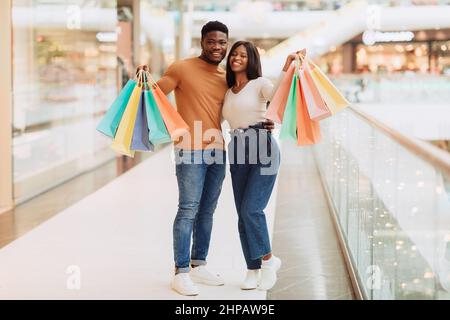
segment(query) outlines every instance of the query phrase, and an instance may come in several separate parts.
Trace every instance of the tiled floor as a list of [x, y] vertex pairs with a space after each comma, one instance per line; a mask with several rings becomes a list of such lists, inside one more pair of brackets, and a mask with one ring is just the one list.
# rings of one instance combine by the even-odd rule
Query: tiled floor
[[287, 140], [283, 145], [282, 166], [279, 178], [277, 203], [276, 208], [275, 231], [273, 237], [273, 245], [274, 253], [282, 259], [283, 263], [277, 284], [268, 294], [268, 299], [353, 299], [353, 292], [350, 281], [340, 249], [317, 171], [315, 165], [311, 149], [307, 147], [297, 147]]
[[[177, 190], [174, 169], [170, 154], [172, 148], [166, 148], [97, 191], [56, 215], [0, 250], [0, 299], [139, 299], [194, 299], [178, 295], [170, 289], [169, 284], [173, 274], [172, 225], [177, 206]], [[211, 287], [201, 286], [201, 294], [195, 299], [266, 299], [266, 291], [243, 291], [238, 288], [245, 273], [244, 261], [240, 247], [230, 178], [228, 173], [215, 215], [213, 234], [208, 261], [211, 270], [221, 273], [226, 281], [226, 285], [222, 287]], [[268, 221], [271, 228], [273, 224], [276, 192], [267, 209]], [[75, 278], [80, 280], [80, 289], [73, 289], [72, 283]]]
[[[176, 207], [176, 183], [169, 153], [172, 148], [167, 148], [115, 180], [116, 164], [112, 163], [98, 171], [75, 179], [62, 188], [58, 188], [19, 207], [12, 213], [0, 216], [0, 244], [5, 247], [0, 250], [0, 298], [116, 299], [184, 299], [168, 289], [172, 268], [171, 227]], [[273, 242], [275, 254], [284, 259], [278, 284], [268, 294], [269, 299], [352, 299], [349, 281], [336, 239], [310, 151], [287, 143], [283, 145], [283, 163], [276, 190], [266, 211], [270, 230], [275, 229]], [[266, 293], [261, 291], [241, 291], [238, 287], [245, 270], [237, 230], [237, 222], [232, 195], [229, 171], [226, 178], [216, 214], [208, 265], [226, 278], [227, 284], [221, 288], [201, 287], [200, 299], [266, 299]], [[66, 286], [71, 276], [70, 266], [80, 267], [82, 277], [82, 290], [71, 290]], [[106, 185], [94, 193], [87, 186], [98, 188]], [[275, 205], [278, 211], [274, 229]], [[139, 190], [139, 192], [126, 192], [126, 190]]]
[[13, 241], [65, 209], [79, 201], [85, 197], [99, 189], [141, 161], [146, 159], [152, 155], [147, 153], [140, 158], [133, 159], [122, 157], [111, 161], [89, 172], [83, 174], [22, 204], [7, 212], [0, 214], [0, 248]]

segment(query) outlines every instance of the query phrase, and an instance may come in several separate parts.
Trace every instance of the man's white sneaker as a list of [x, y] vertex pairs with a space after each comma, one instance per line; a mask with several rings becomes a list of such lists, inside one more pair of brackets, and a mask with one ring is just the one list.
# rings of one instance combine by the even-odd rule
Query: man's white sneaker
[[201, 265], [191, 269], [189, 274], [190, 274], [192, 280], [196, 283], [198, 283], [213, 286], [220, 286], [224, 285], [224, 281], [222, 279], [219, 275], [216, 275], [207, 270], [205, 266]]
[[188, 273], [180, 273], [175, 275], [171, 283], [171, 285], [172, 289], [179, 293], [179, 294], [187, 296], [195, 296], [199, 294], [199, 290], [192, 281]]
[[273, 255], [272, 256], [269, 260], [264, 260], [262, 261], [261, 270], [261, 279], [260, 283], [258, 287], [259, 290], [269, 290], [273, 287], [277, 280], [277, 271], [280, 269], [281, 265], [281, 260]]
[[256, 289], [258, 285], [260, 278], [260, 270], [258, 269], [256, 270], [247, 270], [247, 274], [245, 279], [243, 283], [241, 285], [241, 289], [244, 290], [249, 290]]

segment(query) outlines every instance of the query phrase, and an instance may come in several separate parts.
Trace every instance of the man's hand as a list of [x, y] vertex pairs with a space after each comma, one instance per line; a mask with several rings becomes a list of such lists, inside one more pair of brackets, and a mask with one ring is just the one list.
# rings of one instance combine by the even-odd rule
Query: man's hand
[[268, 130], [270, 132], [275, 128], [275, 124], [272, 120], [268, 119], [266, 119], [263, 123], [264, 129]]

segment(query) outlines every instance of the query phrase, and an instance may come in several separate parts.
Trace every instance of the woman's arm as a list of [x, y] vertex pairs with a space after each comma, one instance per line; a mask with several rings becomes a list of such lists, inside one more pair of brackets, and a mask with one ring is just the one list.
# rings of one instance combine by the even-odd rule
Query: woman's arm
[[292, 62], [300, 55], [304, 57], [306, 54], [306, 49], [302, 49], [294, 53], [289, 54], [287, 58], [284, 66], [282, 70], [285, 72], [288, 70]]
[[270, 81], [264, 81], [261, 89], [261, 93], [264, 99], [268, 101], [270, 101], [277, 90], [281, 81], [282, 81], [285, 75], [292, 63], [298, 56], [300, 54], [304, 56], [306, 53], [306, 49], [303, 49], [303, 50], [292, 53], [287, 56], [285, 63], [281, 72], [274, 86]]

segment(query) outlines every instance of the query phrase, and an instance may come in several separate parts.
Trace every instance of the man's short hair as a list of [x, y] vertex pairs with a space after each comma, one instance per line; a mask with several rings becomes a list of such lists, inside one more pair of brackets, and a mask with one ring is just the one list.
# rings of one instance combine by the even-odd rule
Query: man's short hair
[[226, 25], [218, 21], [209, 21], [209, 22], [205, 24], [202, 28], [201, 33], [201, 38], [203, 39], [206, 35], [208, 33], [214, 31], [219, 31], [225, 33], [227, 36], [228, 38], [228, 29]]

